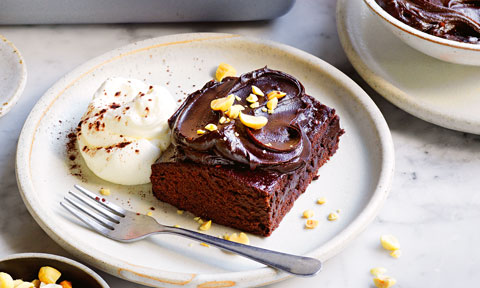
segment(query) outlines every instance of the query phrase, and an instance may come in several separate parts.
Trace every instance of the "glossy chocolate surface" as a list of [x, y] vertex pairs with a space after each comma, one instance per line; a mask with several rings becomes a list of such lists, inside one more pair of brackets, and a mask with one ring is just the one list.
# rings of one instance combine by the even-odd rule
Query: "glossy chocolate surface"
[[390, 14], [401, 21], [417, 29], [435, 36], [457, 41], [477, 44], [480, 43], [480, 0], [375, 0], [379, 5]]
[[[292, 76], [279, 71], [264, 68], [236, 77], [229, 77], [218, 83], [211, 81], [198, 91], [190, 95], [170, 119], [169, 123], [172, 130], [172, 142], [175, 147], [175, 157], [186, 160], [209, 165], [239, 165], [257, 169], [272, 170], [282, 172], [290, 172], [304, 166], [311, 155], [311, 143], [307, 135], [324, 120], [325, 122], [332, 110], [321, 104], [323, 118], [316, 117], [314, 124], [311, 117], [314, 112], [318, 113], [319, 105], [314, 105], [311, 97], [305, 94], [303, 85]], [[211, 101], [232, 94], [240, 97], [240, 101], [236, 100], [234, 104], [240, 104], [246, 107], [242, 112], [251, 115], [268, 117], [268, 124], [257, 131], [243, 125], [238, 118], [228, 123], [219, 124], [219, 120], [223, 114], [210, 108]], [[246, 99], [252, 92], [252, 85], [259, 87], [266, 95], [271, 91], [276, 90], [288, 93], [284, 97], [279, 99], [278, 105], [273, 114], [269, 114], [260, 109], [266, 105], [267, 97], [258, 96], [259, 108], [250, 108]], [[198, 129], [203, 129], [209, 122], [218, 126], [218, 130], [201, 135], [196, 134]]]

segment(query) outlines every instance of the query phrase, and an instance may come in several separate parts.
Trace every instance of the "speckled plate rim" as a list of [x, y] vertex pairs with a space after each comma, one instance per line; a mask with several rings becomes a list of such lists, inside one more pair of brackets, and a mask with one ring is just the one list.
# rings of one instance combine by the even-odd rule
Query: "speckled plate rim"
[[12, 254], [7, 256], [0, 259], [0, 262], [16, 259], [23, 259], [34, 258], [49, 259], [56, 260], [60, 262], [66, 263], [79, 269], [85, 272], [95, 279], [102, 287], [106, 288], [110, 287], [97, 273], [88, 267], [83, 264], [73, 260], [65, 257], [52, 254], [42, 253], [18, 253], [16, 254]]
[[17, 86], [14, 92], [8, 97], [4, 103], [0, 103], [1, 107], [0, 108], [0, 118], [8, 113], [13, 107], [15, 105], [22, 94], [26, 85], [27, 75], [26, 63], [21, 54], [14, 44], [2, 35], [0, 33], [0, 41], [3, 41], [13, 49], [14, 53], [10, 53], [18, 58], [18, 62], [21, 67], [21, 75], [19, 75], [20, 82], [18, 80]]
[[175, 287], [187, 285], [193, 281], [200, 283], [197, 287], [208, 287], [259, 286], [280, 281], [291, 276], [268, 267], [247, 271], [210, 274], [195, 274], [165, 271], [134, 265], [118, 259], [113, 259], [99, 251], [92, 251], [92, 247], [78, 247], [74, 245], [73, 237], [69, 235], [62, 235], [60, 230], [47, 221], [36, 204], [36, 195], [30, 172], [30, 160], [36, 132], [42, 119], [56, 100], [65, 90], [74, 85], [75, 81], [105, 64], [125, 56], [157, 47], [169, 45], [179, 45], [194, 42], [233, 38], [250, 43], [260, 44], [270, 48], [278, 49], [293, 56], [300, 62], [306, 62], [325, 72], [339, 86], [351, 92], [352, 100], [367, 112], [370, 118], [365, 121], [370, 123], [377, 133], [380, 144], [379, 151], [381, 158], [381, 170], [375, 190], [368, 204], [354, 221], [326, 244], [313, 251], [308, 255], [325, 261], [339, 252], [365, 228], [372, 221], [379, 211], [388, 195], [393, 176], [394, 164], [394, 150], [390, 131], [385, 120], [377, 107], [367, 94], [352, 80], [333, 66], [314, 56], [293, 47], [264, 40], [229, 34], [205, 33], [191, 33], [166, 36], [140, 41], [106, 53], [85, 63], [66, 75], [50, 88], [34, 107], [25, 123], [20, 136], [17, 149], [16, 166], [17, 181], [21, 195], [29, 211], [37, 222], [53, 240], [82, 260], [103, 270], [115, 276], [141, 284], [154, 285], [164, 287]]
[[427, 103], [418, 99], [415, 95], [410, 95], [391, 83], [375, 72], [369, 66], [356, 51], [357, 44], [352, 41], [349, 35], [346, 20], [346, 5], [349, 5], [349, 0], [338, 0], [337, 5], [337, 28], [341, 44], [348, 58], [361, 77], [376, 91], [389, 101], [398, 107], [414, 116], [431, 123], [447, 128], [459, 131], [476, 134], [480, 134], [480, 118], [477, 120], [466, 118], [463, 114], [452, 111], [451, 113], [438, 111]]

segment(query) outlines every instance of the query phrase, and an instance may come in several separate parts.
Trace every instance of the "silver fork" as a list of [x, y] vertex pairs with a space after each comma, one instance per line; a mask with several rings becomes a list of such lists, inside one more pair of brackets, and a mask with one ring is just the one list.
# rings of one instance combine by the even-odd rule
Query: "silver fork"
[[219, 248], [241, 255], [245, 257], [291, 274], [301, 276], [312, 276], [320, 271], [322, 264], [319, 260], [313, 258], [293, 255], [255, 247], [238, 243], [180, 228], [169, 226], [159, 224], [154, 218], [144, 215], [126, 210], [116, 205], [78, 185], [73, 186], [82, 193], [69, 191], [69, 193], [60, 204], [71, 213], [94, 230], [103, 235], [111, 239], [122, 242], [131, 242], [140, 240], [154, 234], [168, 233], [182, 236], [213, 245]]

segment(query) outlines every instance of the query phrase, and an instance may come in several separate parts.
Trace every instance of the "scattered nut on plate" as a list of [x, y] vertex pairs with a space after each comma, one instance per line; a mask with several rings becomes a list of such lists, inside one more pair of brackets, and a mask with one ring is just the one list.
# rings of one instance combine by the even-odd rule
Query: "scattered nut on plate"
[[105, 188], [101, 188], [99, 192], [100, 192], [101, 195], [105, 196], [109, 196], [111, 193], [109, 189]]
[[210, 229], [211, 227], [211, 225], [212, 221], [210, 220], [206, 222], [204, 222], [204, 223], [200, 225], [199, 230], [206, 231]]
[[239, 243], [248, 245], [250, 242], [248, 236], [243, 232], [238, 233], [240, 234], [234, 233], [230, 235], [226, 234], [224, 237], [225, 240], [229, 240], [230, 241]]
[[373, 278], [373, 281], [376, 287], [379, 288], [389, 288], [395, 285], [396, 284], [396, 280], [395, 279], [388, 276], [380, 275]]
[[317, 227], [319, 223], [319, 221], [317, 220], [311, 219], [309, 219], [306, 221], [305, 228], [309, 229], [313, 229]]
[[377, 276], [385, 274], [387, 271], [387, 269], [383, 267], [375, 267], [370, 270], [370, 272], [373, 276]]
[[383, 248], [390, 251], [399, 250], [400, 248], [400, 244], [398, 240], [395, 236], [387, 234], [380, 236], [380, 241]]
[[336, 221], [338, 218], [338, 214], [335, 212], [333, 212], [329, 214], [327, 218], [329, 221]]
[[215, 79], [220, 82], [221, 81], [226, 77], [231, 77], [236, 76], [236, 69], [232, 66], [226, 63], [220, 63], [216, 71], [215, 75]]
[[313, 217], [314, 215], [314, 214], [313, 210], [309, 209], [308, 209], [304, 211], [303, 214], [303, 218], [308, 218], [306, 219]]

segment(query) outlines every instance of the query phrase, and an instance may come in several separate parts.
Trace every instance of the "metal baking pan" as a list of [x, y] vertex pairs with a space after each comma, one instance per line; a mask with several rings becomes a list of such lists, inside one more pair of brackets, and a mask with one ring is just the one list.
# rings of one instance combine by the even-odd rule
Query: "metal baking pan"
[[289, 11], [294, 4], [295, 0], [0, 0], [0, 24], [69, 24], [92, 23], [126, 23], [159, 22], [226, 21], [251, 21], [272, 19], [283, 15]]

